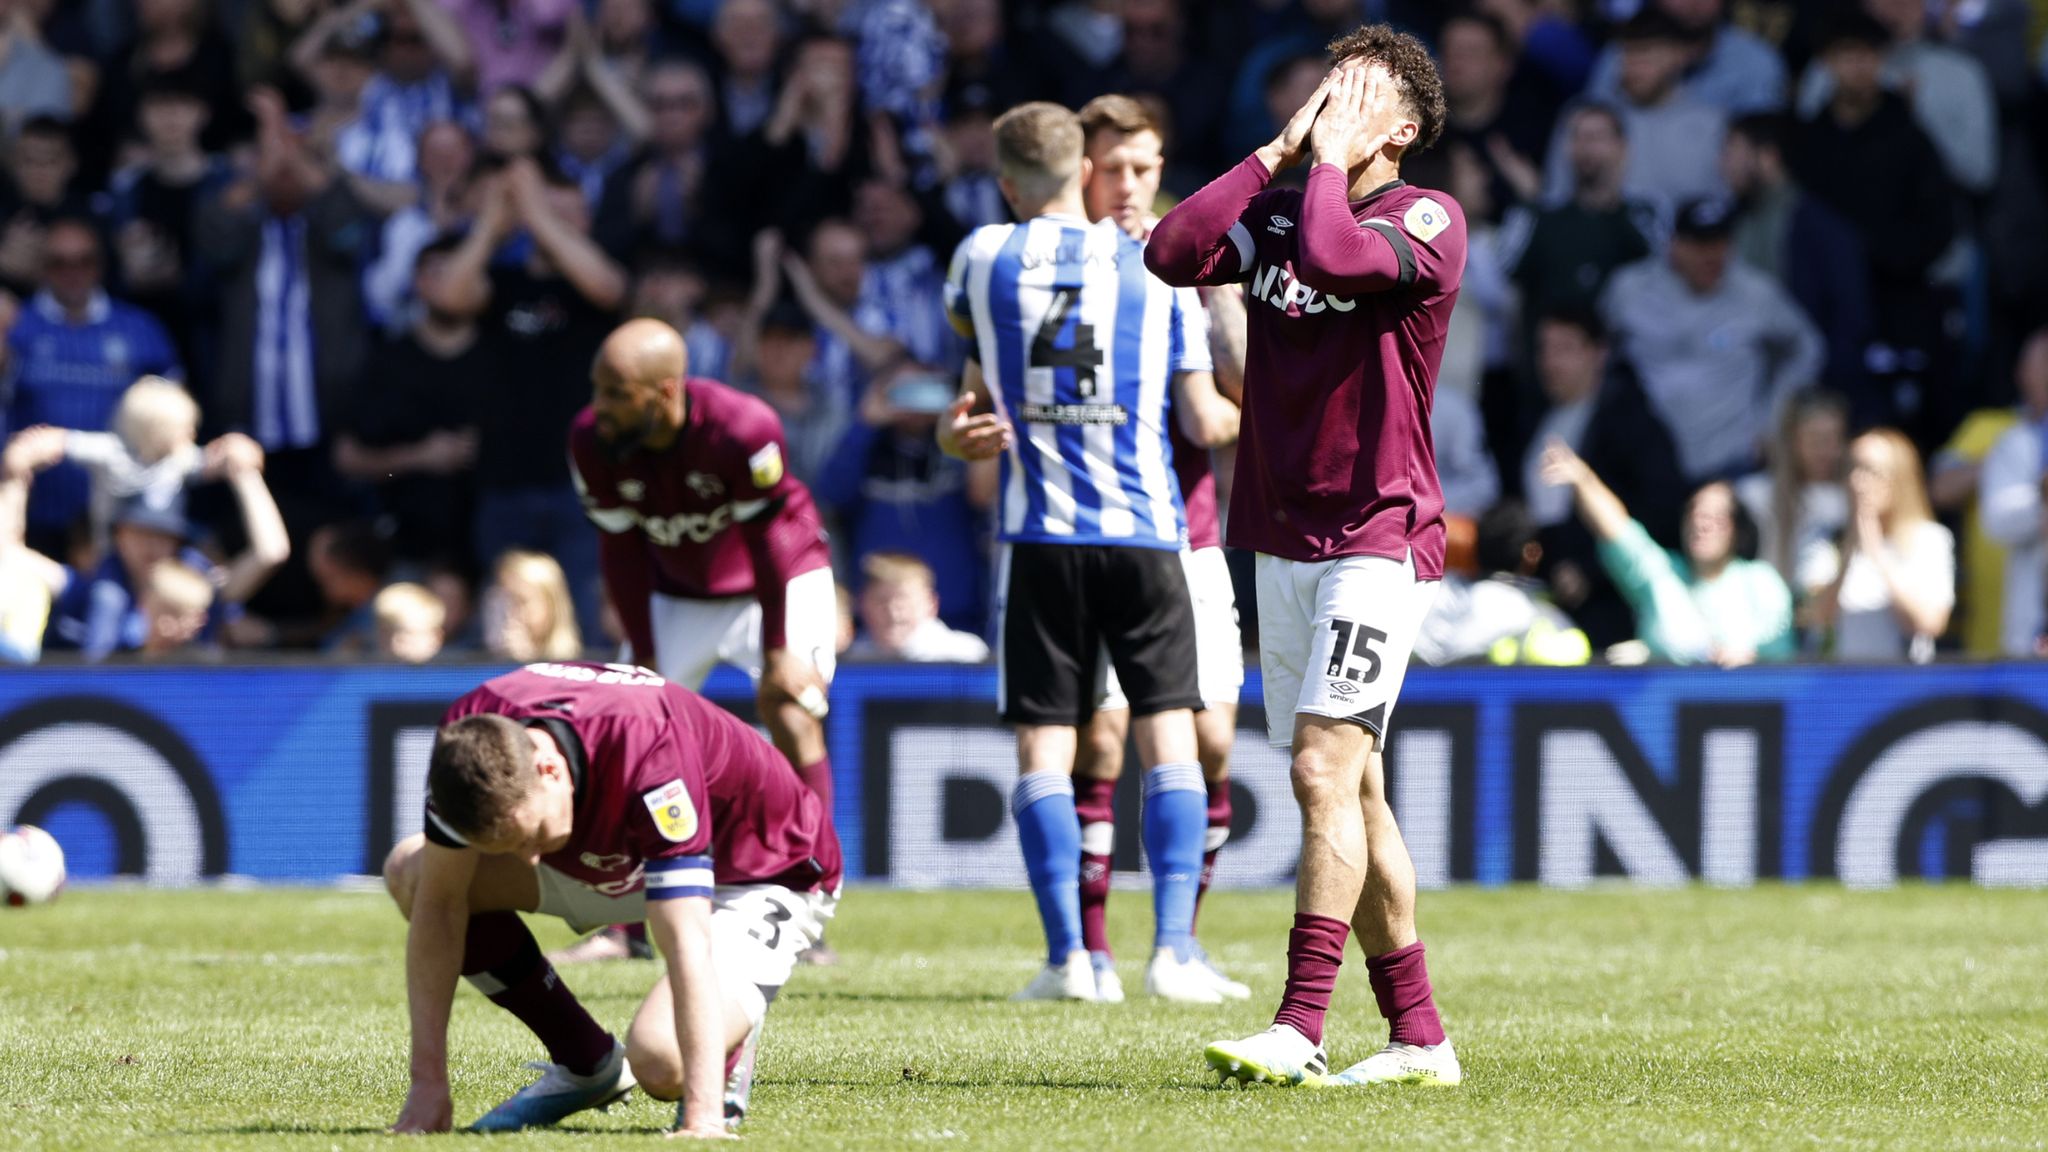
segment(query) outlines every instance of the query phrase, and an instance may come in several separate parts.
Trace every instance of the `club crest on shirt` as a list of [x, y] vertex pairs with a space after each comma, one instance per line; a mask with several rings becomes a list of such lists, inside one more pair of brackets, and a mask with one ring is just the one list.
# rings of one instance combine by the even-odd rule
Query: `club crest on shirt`
[[1422, 197], [1413, 202], [1404, 215], [1402, 222], [1404, 227], [1411, 235], [1424, 242], [1432, 240], [1448, 226], [1450, 219], [1448, 211], [1443, 205], [1429, 197]]
[[621, 498], [627, 501], [637, 502], [645, 496], [645, 485], [641, 480], [627, 479], [619, 482], [617, 487]]
[[770, 442], [754, 453], [748, 460], [751, 477], [756, 487], [764, 489], [772, 487], [783, 477], [783, 462], [780, 446]]
[[692, 800], [683, 781], [675, 780], [644, 793], [642, 799], [653, 818], [660, 834], [667, 840], [680, 843], [688, 841], [697, 831], [698, 817]]
[[700, 498], [711, 499], [723, 493], [724, 487], [720, 479], [713, 475], [701, 472], [693, 471], [686, 475], [685, 482]]

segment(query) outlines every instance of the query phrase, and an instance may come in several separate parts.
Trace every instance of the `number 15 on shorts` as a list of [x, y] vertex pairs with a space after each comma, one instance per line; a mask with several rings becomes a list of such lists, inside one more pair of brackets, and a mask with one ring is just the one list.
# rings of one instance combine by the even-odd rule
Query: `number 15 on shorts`
[[1326, 674], [1330, 680], [1372, 684], [1379, 679], [1382, 669], [1382, 658], [1373, 646], [1389, 639], [1386, 632], [1347, 620], [1331, 619], [1330, 626], [1333, 638]]

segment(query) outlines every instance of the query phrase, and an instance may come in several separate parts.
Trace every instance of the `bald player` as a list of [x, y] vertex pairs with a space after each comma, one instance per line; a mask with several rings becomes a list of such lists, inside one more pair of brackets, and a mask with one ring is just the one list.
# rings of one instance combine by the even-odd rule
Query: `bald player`
[[[600, 531], [600, 568], [607, 590], [627, 635], [631, 659], [695, 690], [721, 661], [743, 669], [757, 685], [760, 720], [831, 816], [833, 788], [822, 723], [836, 656], [837, 605], [825, 533], [810, 492], [785, 468], [785, 438], [779, 419], [767, 404], [714, 380], [689, 376], [685, 345], [675, 329], [657, 320], [635, 318], [608, 336], [593, 365], [593, 403], [579, 414], [569, 431], [570, 470], [587, 514]], [[639, 943], [608, 932], [568, 959], [607, 958]]]

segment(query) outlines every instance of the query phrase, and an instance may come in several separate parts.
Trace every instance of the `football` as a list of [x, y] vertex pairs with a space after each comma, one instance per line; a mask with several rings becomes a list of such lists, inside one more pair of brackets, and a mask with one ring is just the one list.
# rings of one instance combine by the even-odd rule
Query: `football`
[[63, 852], [54, 838], [40, 828], [23, 825], [0, 834], [0, 891], [9, 907], [46, 903], [56, 898], [64, 885], [66, 874]]

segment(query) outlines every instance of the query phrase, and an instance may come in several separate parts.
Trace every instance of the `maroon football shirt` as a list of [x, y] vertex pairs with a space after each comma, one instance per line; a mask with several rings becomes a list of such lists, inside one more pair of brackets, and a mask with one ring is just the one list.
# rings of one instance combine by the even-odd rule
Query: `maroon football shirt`
[[1347, 555], [1412, 556], [1419, 579], [1441, 578], [1445, 545], [1441, 492], [1428, 425], [1435, 381], [1466, 257], [1466, 225], [1456, 201], [1441, 193], [1392, 182], [1359, 201], [1348, 201], [1347, 176], [1333, 165], [1316, 165], [1304, 191], [1267, 188], [1271, 175], [1254, 156], [1172, 209], [1155, 229], [1146, 248], [1147, 267], [1171, 285], [1246, 283], [1248, 324], [1243, 414], [1229, 525], [1229, 544], [1293, 560], [1318, 561]]
[[[773, 883], [800, 890], [837, 887], [843, 866], [836, 834], [816, 798], [777, 750], [747, 725], [694, 692], [641, 669], [589, 663], [535, 664], [490, 680], [452, 704], [442, 723], [489, 712], [548, 729], [568, 758], [575, 781], [575, 813], [569, 842], [541, 862], [602, 892], [619, 895], [649, 885], [650, 896], [659, 896], [666, 877], [670, 895], [709, 895], [701, 883], [676, 884], [708, 870], [719, 884]], [[462, 846], [460, 836], [439, 821], [429, 801], [425, 825], [429, 839], [447, 846]]]
[[710, 379], [690, 377], [685, 383], [686, 416], [676, 441], [663, 451], [614, 454], [597, 436], [593, 411], [585, 407], [568, 434], [572, 474], [589, 516], [603, 534], [600, 560], [608, 589], [625, 622], [636, 660], [652, 664], [657, 660], [646, 605], [648, 591], [689, 599], [715, 599], [753, 595], [763, 604], [763, 648], [783, 647], [784, 591], [789, 579], [831, 563], [820, 517], [808, 488], [786, 470], [784, 435], [779, 418], [765, 402]]

